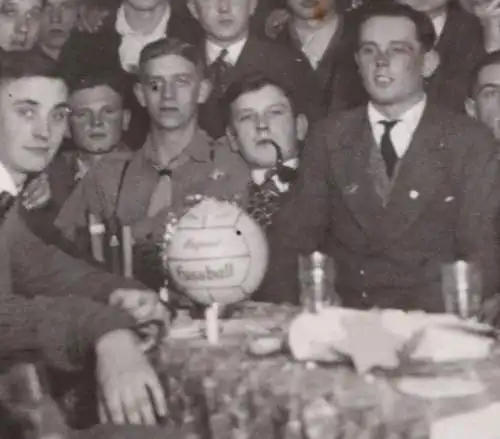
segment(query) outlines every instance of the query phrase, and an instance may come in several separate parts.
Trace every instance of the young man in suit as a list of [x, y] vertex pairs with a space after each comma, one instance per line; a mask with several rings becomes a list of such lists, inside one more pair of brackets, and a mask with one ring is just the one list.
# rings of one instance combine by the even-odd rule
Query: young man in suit
[[104, 71], [121, 69], [128, 74], [127, 103], [132, 112], [131, 124], [126, 140], [131, 148], [138, 149], [144, 141], [149, 122], [147, 114], [134, 97], [133, 88], [138, 65], [140, 51], [149, 43], [165, 37], [175, 37], [187, 42], [196, 43], [202, 39], [202, 31], [197, 21], [186, 11], [181, 2], [168, 0], [123, 0], [118, 8], [106, 18], [103, 24], [96, 32], [78, 31], [73, 32], [62, 51], [59, 62], [59, 72], [67, 77]]
[[[0, 289], [2, 302], [3, 323], [14, 331], [28, 331], [24, 338], [25, 342], [58, 347], [59, 351], [53, 351], [53, 360], [68, 365], [67, 356], [74, 357], [81, 367], [84, 355], [101, 337], [106, 355], [102, 360], [98, 352], [97, 378], [102, 390], [102, 401], [112, 421], [149, 422], [154, 411], [153, 402], [148, 402], [140, 409], [137, 401], [144, 401], [149, 387], [155, 394], [155, 402], [161, 402], [161, 387], [153, 371], [137, 348], [137, 340], [127, 331], [108, 337], [103, 335], [111, 330], [130, 327], [131, 323], [120, 314], [106, 307], [110, 304], [123, 306], [139, 324], [167, 316], [156, 294], [147, 290], [137, 282], [120, 278], [72, 257], [58, 248], [47, 244], [30, 230], [25, 221], [25, 212], [18, 199], [29, 177], [43, 170], [57, 151], [65, 131], [68, 113], [68, 92], [65, 82], [51, 73], [46, 64], [35, 63], [29, 55], [21, 53], [3, 55], [0, 76], [0, 195], [1, 201], [0, 224]], [[53, 298], [60, 315], [53, 315], [49, 298]], [[47, 314], [55, 320], [51, 324], [37, 320]], [[2, 331], [2, 336], [9, 338], [10, 331]], [[26, 301], [16, 299], [26, 295]], [[16, 304], [22, 305], [24, 309], [17, 309]], [[20, 329], [15, 325], [26, 325]]]
[[161, 287], [163, 283], [163, 274], [156, 251], [149, 252], [153, 258], [149, 260], [140, 257], [140, 248], [156, 249], [164, 234], [164, 226], [169, 214], [184, 207], [187, 197], [201, 194], [227, 198], [237, 194], [247, 186], [250, 171], [239, 155], [232, 151], [226, 141], [214, 142], [198, 125], [198, 105], [205, 100], [210, 88], [209, 81], [204, 77], [203, 60], [196, 47], [176, 39], [166, 38], [145, 46], [141, 54], [139, 79], [135, 87], [138, 100], [146, 108], [151, 120], [147, 139], [142, 148], [131, 154], [113, 153], [93, 167], [81, 181], [63, 207], [55, 223], [69, 239], [74, 240], [83, 234], [87, 235], [87, 212], [92, 213], [104, 223], [116, 220], [125, 225], [130, 225], [135, 242], [137, 275], [152, 287]]
[[[498, 146], [488, 131], [469, 118], [436, 106], [426, 95], [423, 82], [437, 67], [439, 58], [434, 50], [435, 30], [428, 16], [405, 5], [384, 2], [366, 9], [358, 31], [358, 48], [356, 59], [366, 88], [371, 97], [368, 105], [327, 119], [314, 128], [304, 149], [298, 180], [292, 191], [289, 204], [285, 205], [288, 220], [272, 224], [281, 235], [282, 251], [310, 252], [320, 248], [326, 249], [334, 258], [337, 266], [336, 288], [345, 306], [364, 308], [385, 307], [441, 312], [444, 308], [441, 290], [441, 265], [464, 258], [481, 266], [485, 295], [494, 292], [498, 284], [496, 277], [497, 247], [494, 234], [494, 219], [498, 206], [496, 192], [499, 184]], [[296, 275], [281, 268], [283, 275], [293, 279]], [[292, 292], [295, 285], [287, 285]]]
[[257, 5], [257, 0], [189, 0], [188, 5], [193, 14], [200, 22], [205, 31], [205, 37], [200, 49], [205, 58], [205, 62], [213, 84], [213, 89], [207, 101], [200, 107], [200, 126], [214, 139], [223, 137], [227, 121], [223, 119], [227, 112], [223, 107], [223, 94], [231, 83], [248, 74], [261, 72], [286, 83], [289, 88], [295, 88], [310, 120], [316, 120], [323, 112], [319, 90], [312, 69], [304, 55], [299, 51], [252, 36], [249, 31], [250, 19]]

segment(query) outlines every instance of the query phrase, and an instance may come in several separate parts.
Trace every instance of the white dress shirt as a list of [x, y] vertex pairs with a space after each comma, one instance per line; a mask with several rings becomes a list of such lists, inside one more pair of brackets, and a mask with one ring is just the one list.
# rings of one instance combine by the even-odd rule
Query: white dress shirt
[[[266, 180], [267, 173], [271, 168], [259, 168], [251, 170], [251, 176], [252, 180], [255, 184], [260, 185], [264, 184]], [[282, 193], [288, 191], [289, 187], [289, 183], [285, 183], [281, 182], [276, 174], [271, 179], [276, 186], [277, 189]], [[292, 158], [287, 160], [282, 164], [293, 169], [297, 169], [299, 165], [299, 158]]]
[[208, 65], [212, 64], [218, 57], [222, 50], [226, 49], [228, 52], [224, 60], [225, 61], [233, 66], [236, 64], [245, 45], [248, 39], [246, 38], [240, 40], [225, 48], [220, 46], [209, 40], [206, 41], [206, 53], [207, 61]]
[[[414, 133], [422, 117], [426, 104], [427, 99], [424, 96], [419, 102], [409, 109], [403, 114], [397, 118], [398, 122], [392, 129], [390, 135], [393, 144], [398, 158], [402, 158], [410, 146]], [[385, 128], [380, 122], [388, 120], [387, 117], [380, 113], [370, 101], [367, 109], [369, 122], [376, 142], [379, 147]]]
[[144, 47], [148, 44], [165, 37], [166, 31], [171, 14], [171, 8], [168, 3], [162, 18], [156, 27], [150, 33], [142, 33], [132, 29], [126, 20], [123, 5], [118, 10], [115, 25], [116, 31], [121, 35], [122, 39], [119, 49], [119, 54], [122, 68], [128, 72], [133, 72], [137, 69], [140, 53]]
[[435, 30], [436, 36], [436, 42], [438, 41], [442, 34], [446, 23], [447, 18], [447, 14], [446, 12], [444, 13], [439, 15], [431, 19]]
[[0, 162], [0, 193], [5, 191], [9, 193], [14, 196], [18, 195], [19, 191], [11, 175], [5, 166]]
[[302, 45], [301, 49], [302, 51], [309, 61], [314, 70], [316, 69], [331, 41], [338, 27], [338, 20], [334, 19], [329, 21], [323, 26], [311, 32], [305, 32], [297, 28], [296, 31]]

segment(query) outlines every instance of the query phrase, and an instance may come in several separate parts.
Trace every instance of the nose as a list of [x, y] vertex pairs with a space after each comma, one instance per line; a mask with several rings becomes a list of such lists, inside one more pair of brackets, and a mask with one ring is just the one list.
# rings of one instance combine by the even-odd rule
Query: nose
[[259, 115], [257, 121], [257, 130], [261, 132], [264, 131], [268, 131], [269, 129], [269, 123], [267, 115]]
[[29, 22], [28, 17], [24, 16], [25, 17], [20, 17], [16, 22], [15, 28], [15, 32], [19, 34], [28, 34], [29, 30]]
[[176, 81], [166, 81], [163, 87], [162, 94], [163, 99], [168, 101], [169, 100], [175, 100], [177, 93], [175, 82]]
[[49, 13], [50, 15], [50, 22], [53, 24], [60, 24], [62, 21], [62, 9], [57, 7], [56, 8], [52, 8]]
[[35, 138], [40, 139], [38, 140], [48, 141], [50, 137], [51, 133], [51, 128], [49, 122], [45, 119], [41, 117], [39, 117], [34, 126], [33, 133]]
[[376, 66], [379, 67], [387, 66], [389, 63], [389, 58], [387, 53], [382, 51], [379, 51], [377, 54], [375, 61]]
[[219, 0], [218, 3], [218, 11], [221, 12], [229, 12], [231, 8], [231, 0]]
[[100, 127], [104, 124], [103, 117], [102, 113], [91, 113], [90, 116], [90, 124], [92, 128], [99, 127]]

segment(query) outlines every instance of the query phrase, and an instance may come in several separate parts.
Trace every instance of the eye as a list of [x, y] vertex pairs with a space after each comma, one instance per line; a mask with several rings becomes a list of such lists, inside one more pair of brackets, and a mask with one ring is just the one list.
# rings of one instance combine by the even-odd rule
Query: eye
[[103, 109], [103, 113], [108, 116], [112, 116], [118, 113], [119, 109], [118, 108], [110, 107], [106, 107]]
[[80, 120], [79, 121], [87, 118], [87, 112], [84, 110], [74, 110], [72, 111], [71, 112], [71, 117], [76, 120]]
[[37, 8], [35, 9], [33, 9], [27, 13], [26, 17], [29, 19], [39, 19], [41, 16], [41, 10]]
[[148, 86], [151, 91], [155, 92], [159, 91], [160, 87], [160, 85], [158, 81], [154, 80], [149, 82]]
[[30, 107], [18, 107], [16, 111], [20, 116], [29, 120], [32, 120], [35, 116], [36, 114], [35, 109], [34, 109]]
[[374, 55], [376, 54], [376, 50], [374, 47], [370, 46], [362, 46], [359, 50], [359, 55], [370, 56]]
[[2, 15], [9, 18], [13, 18], [17, 15], [17, 11], [15, 9], [7, 7], [0, 9], [0, 15]]
[[57, 109], [53, 110], [52, 115], [51, 114], [53, 120], [58, 121], [65, 121], [67, 118], [69, 113], [68, 109], [64, 108], [60, 109]]

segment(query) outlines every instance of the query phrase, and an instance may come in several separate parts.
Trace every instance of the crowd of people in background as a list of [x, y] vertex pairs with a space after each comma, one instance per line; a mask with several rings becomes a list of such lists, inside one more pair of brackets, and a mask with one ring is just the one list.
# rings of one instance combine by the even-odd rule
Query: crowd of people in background
[[[156, 292], [164, 285], [160, 262], [141, 250], [158, 244], [169, 214], [180, 209], [192, 195], [211, 196], [237, 202], [266, 230], [270, 251], [269, 269], [253, 300], [299, 304], [297, 255], [319, 249], [333, 256], [337, 268], [336, 291], [345, 306], [366, 309], [378, 307], [444, 312], [439, 273], [443, 263], [464, 259], [481, 267], [484, 298], [482, 314], [491, 324], [500, 316], [499, 282], [500, 132], [500, 1], [491, 0], [219, 0], [0, 0], [0, 352], [4, 358], [29, 350], [41, 354], [48, 367], [75, 372], [85, 368], [93, 351], [99, 395], [95, 422], [153, 424], [166, 413], [162, 387], [141, 346], [158, 329], [143, 323], [169, 320], [170, 308]], [[131, 227], [137, 279], [123, 279], [92, 258], [89, 214], [100, 225], [120, 224]], [[156, 437], [152, 426], [137, 431], [137, 437]]]

